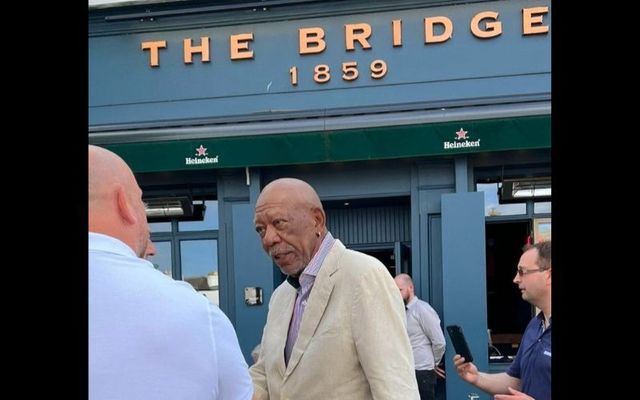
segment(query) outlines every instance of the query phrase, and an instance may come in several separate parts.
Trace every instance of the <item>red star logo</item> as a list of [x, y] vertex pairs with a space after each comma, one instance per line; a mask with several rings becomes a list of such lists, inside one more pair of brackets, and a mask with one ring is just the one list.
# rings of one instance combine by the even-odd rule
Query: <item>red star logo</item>
[[468, 139], [467, 135], [468, 131], [463, 130], [463, 128], [460, 128], [460, 130], [456, 132], [455, 132], [457, 136], [455, 139], [457, 140]]
[[207, 148], [204, 148], [203, 145], [200, 145], [200, 147], [195, 149], [198, 152], [194, 155], [199, 156], [207, 156]]

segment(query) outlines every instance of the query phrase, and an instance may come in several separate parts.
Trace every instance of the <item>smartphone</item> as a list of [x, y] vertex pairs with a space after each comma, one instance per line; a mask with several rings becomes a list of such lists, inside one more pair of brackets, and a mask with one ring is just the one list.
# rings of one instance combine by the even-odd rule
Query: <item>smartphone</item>
[[446, 327], [454, 347], [455, 352], [465, 358], [465, 362], [473, 362], [473, 357], [470, 350], [464, 335], [461, 327], [457, 325], [450, 325]]

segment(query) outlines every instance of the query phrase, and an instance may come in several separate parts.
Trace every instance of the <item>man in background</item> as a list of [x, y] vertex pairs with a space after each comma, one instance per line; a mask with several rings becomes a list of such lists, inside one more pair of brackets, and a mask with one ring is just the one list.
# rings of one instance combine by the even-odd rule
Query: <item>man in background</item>
[[446, 344], [443, 332], [440, 325], [440, 318], [434, 309], [426, 302], [416, 296], [412, 278], [405, 273], [395, 276], [395, 282], [399, 289], [406, 307], [407, 329], [413, 353], [415, 365], [415, 372], [421, 400], [435, 400], [436, 369], [444, 354]]
[[121, 158], [106, 149], [89, 145], [89, 206], [89, 400], [116, 399], [191, 399], [246, 400], [251, 398], [253, 392], [245, 361], [241, 353], [235, 332], [229, 320], [218, 308], [196, 292], [188, 283], [174, 280], [155, 270], [152, 264], [144, 258], [149, 251], [149, 230], [141, 190], [131, 170]]
[[462, 379], [495, 396], [494, 400], [551, 400], [551, 269], [552, 265], [551, 256], [551, 241], [546, 241], [526, 246], [517, 266], [517, 271], [513, 280], [521, 292], [522, 298], [541, 310], [529, 323], [524, 333], [516, 356], [506, 372], [492, 374], [479, 372], [476, 366], [457, 354], [453, 358], [458, 374]]

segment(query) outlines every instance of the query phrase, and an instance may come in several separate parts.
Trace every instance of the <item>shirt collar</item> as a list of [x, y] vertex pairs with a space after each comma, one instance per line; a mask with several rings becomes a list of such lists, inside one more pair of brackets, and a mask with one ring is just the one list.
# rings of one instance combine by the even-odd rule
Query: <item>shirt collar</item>
[[418, 302], [419, 298], [418, 297], [414, 295], [414, 297], [406, 304], [406, 308], [407, 310]]
[[299, 277], [287, 276], [286, 280], [296, 289], [300, 288], [300, 278], [304, 281], [310, 280], [313, 281], [317, 275], [324, 260], [335, 242], [335, 240], [329, 231], [327, 232], [318, 250], [314, 255]]
[[[537, 315], [536, 317], [540, 320], [541, 323], [545, 319], [543, 311], [540, 311]], [[552, 316], [551, 318], [550, 316], [548, 322], [550, 326], [551, 324]]]
[[318, 250], [302, 273], [301, 275], [307, 275], [311, 276], [316, 277], [324, 260], [328, 254], [330, 249], [333, 245], [335, 241], [333, 237], [330, 232], [327, 232]]
[[128, 256], [137, 257], [133, 249], [119, 239], [100, 233], [88, 232], [89, 251], [98, 251], [118, 254]]

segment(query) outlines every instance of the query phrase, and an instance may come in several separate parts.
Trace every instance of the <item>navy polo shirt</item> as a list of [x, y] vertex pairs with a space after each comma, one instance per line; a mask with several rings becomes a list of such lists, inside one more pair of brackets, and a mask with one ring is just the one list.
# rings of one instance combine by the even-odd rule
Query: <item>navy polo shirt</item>
[[525, 330], [520, 346], [515, 359], [506, 372], [510, 376], [521, 379], [521, 391], [538, 400], [551, 400], [551, 319], [550, 319], [548, 328], [544, 330], [543, 323], [544, 317], [541, 311], [537, 316], [532, 319]]

